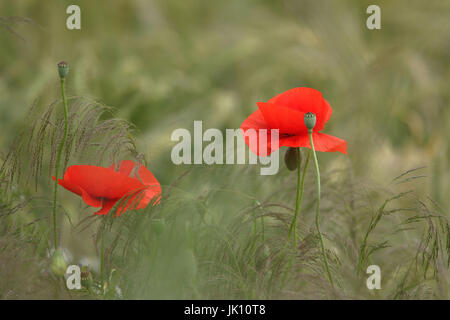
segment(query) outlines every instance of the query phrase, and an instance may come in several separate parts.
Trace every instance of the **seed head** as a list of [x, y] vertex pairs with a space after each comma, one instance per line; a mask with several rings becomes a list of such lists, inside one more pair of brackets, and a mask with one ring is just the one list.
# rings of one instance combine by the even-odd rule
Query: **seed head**
[[309, 112], [304, 115], [304, 119], [305, 125], [308, 130], [313, 130], [316, 124], [316, 116], [314, 113], [310, 112]]
[[69, 71], [69, 64], [67, 62], [63, 61], [62, 61], [58, 63], [58, 70], [60, 78], [63, 79], [66, 77]]

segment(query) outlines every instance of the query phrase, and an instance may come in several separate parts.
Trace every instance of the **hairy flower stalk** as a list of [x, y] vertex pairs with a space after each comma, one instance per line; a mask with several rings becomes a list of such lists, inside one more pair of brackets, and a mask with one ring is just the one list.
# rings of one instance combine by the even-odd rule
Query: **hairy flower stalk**
[[302, 199], [303, 199], [304, 187], [305, 177], [310, 157], [310, 152], [309, 152], [304, 165], [302, 174], [300, 173], [301, 163], [301, 159], [300, 152], [299, 148], [295, 148], [296, 152], [295, 156], [296, 156], [297, 183], [296, 199], [296, 203], [294, 217], [292, 221], [289, 230], [288, 237], [289, 239], [293, 233], [293, 239], [294, 249], [296, 246], [297, 238], [297, 224], [298, 216], [300, 211]]
[[68, 111], [65, 93], [65, 79], [69, 71], [69, 64], [63, 61], [58, 64], [58, 71], [60, 79], [62, 100], [64, 108], [64, 132], [63, 137], [57, 151], [57, 157], [55, 171], [54, 199], [53, 204], [53, 218], [54, 240], [54, 246], [56, 251], [58, 246], [57, 233], [56, 208], [57, 197], [58, 177], [61, 159], [62, 153], [63, 148], [67, 137], [68, 131]]
[[316, 115], [310, 112], [305, 114], [304, 118], [305, 124], [308, 130], [309, 138], [315, 166], [317, 179], [317, 201], [316, 210], [315, 223], [319, 238], [320, 241], [325, 268], [330, 282], [334, 289], [334, 284], [329, 267], [327, 258], [323, 238], [319, 226], [320, 199], [321, 189], [320, 178], [320, 174], [318, 162], [314, 146], [312, 133], [316, 123]]
[[[298, 217], [300, 210], [303, 197], [306, 172], [309, 162], [311, 151], [309, 151], [303, 169], [302, 174], [300, 174], [301, 162], [301, 156], [299, 148], [289, 148], [287, 154], [286, 152], [285, 163], [289, 170], [293, 170], [297, 170], [297, 180], [296, 203], [294, 217], [289, 228], [288, 237], [285, 244], [283, 250], [285, 249], [289, 240], [293, 233], [293, 246], [294, 250], [296, 249], [297, 239], [297, 223]], [[287, 268], [285, 272], [282, 281], [283, 285], [291, 268], [295, 255], [292, 255]], [[293, 167], [292, 155], [294, 153], [296, 164], [294, 169], [291, 168]], [[295, 154], [292, 150], [296, 150]], [[289, 156], [292, 159], [288, 159]], [[288, 152], [291, 152], [290, 155]]]

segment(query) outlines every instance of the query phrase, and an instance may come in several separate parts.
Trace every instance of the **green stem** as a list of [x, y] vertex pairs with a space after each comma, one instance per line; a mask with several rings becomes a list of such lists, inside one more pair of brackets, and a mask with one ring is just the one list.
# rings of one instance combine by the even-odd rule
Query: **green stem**
[[56, 210], [57, 196], [58, 178], [61, 159], [63, 148], [67, 137], [68, 131], [68, 111], [65, 93], [65, 80], [63, 77], [61, 80], [61, 90], [62, 100], [64, 108], [64, 134], [61, 142], [58, 149], [55, 172], [54, 197], [53, 206], [53, 218], [54, 240], [54, 246], [56, 251], [58, 246], [57, 235], [57, 229]]
[[102, 287], [104, 284], [104, 278], [105, 280], [104, 273], [104, 232], [102, 229], [101, 234], [101, 250], [100, 265], [100, 269], [101, 277]]
[[312, 130], [308, 130], [310, 143], [311, 144], [311, 148], [313, 155], [316, 172], [317, 180], [317, 201], [315, 221], [316, 227], [320, 241], [325, 268], [330, 282], [334, 289], [334, 284], [329, 267], [327, 258], [323, 238], [319, 226], [319, 222], [320, 200], [321, 189], [320, 178], [320, 174], [318, 162], [314, 146], [312, 134]]
[[257, 237], [257, 220], [256, 216], [253, 220], [253, 237], [252, 241], [253, 245], [252, 252], [252, 258], [253, 270], [256, 270], [256, 259]]
[[[295, 235], [293, 240], [294, 246], [293, 245], [294, 250], [296, 249], [297, 235], [297, 230], [296, 232], [297, 225], [297, 221], [301, 206], [302, 198], [303, 200], [304, 184], [305, 180], [306, 172], [308, 166], [311, 153], [311, 150], [310, 150], [304, 165], [302, 174], [300, 180], [300, 168], [301, 162], [300, 157], [298, 157], [297, 168], [297, 174], [298, 172], [297, 181], [297, 188], [296, 205], [294, 217], [289, 229], [288, 238], [282, 251], [284, 251], [290, 238], [292, 233]], [[284, 286], [285, 281], [290, 270], [295, 256], [294, 252], [290, 260], [287, 268], [282, 279], [282, 283]], [[297, 151], [300, 152], [300, 150]]]
[[[296, 240], [297, 232], [296, 232], [298, 216], [300, 211], [302, 199], [303, 199], [304, 185], [306, 173], [306, 169], [307, 169], [311, 153], [309, 150], [307, 158], [304, 165], [302, 174], [300, 177], [300, 173], [301, 161], [300, 156], [298, 156], [297, 161], [297, 186], [296, 201], [295, 212], [294, 217], [289, 230], [288, 237], [289, 239], [293, 232], [294, 238], [294, 249], [296, 246]], [[298, 148], [296, 152], [301, 152]]]

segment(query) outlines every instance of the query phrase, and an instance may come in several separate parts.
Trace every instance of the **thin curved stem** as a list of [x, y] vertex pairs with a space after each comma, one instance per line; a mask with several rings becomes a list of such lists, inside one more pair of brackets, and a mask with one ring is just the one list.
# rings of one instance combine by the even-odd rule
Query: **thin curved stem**
[[316, 210], [315, 223], [318, 234], [320, 241], [325, 268], [330, 282], [334, 289], [334, 284], [329, 267], [327, 258], [323, 238], [319, 226], [320, 199], [321, 190], [320, 177], [320, 172], [317, 158], [314, 146], [312, 135], [312, 130], [308, 130], [310, 143], [311, 144], [311, 148], [313, 155], [316, 172], [317, 180], [317, 203]]
[[[301, 208], [301, 204], [303, 197], [305, 177], [306, 175], [306, 170], [308, 166], [311, 153], [311, 150], [310, 150], [306, 159], [301, 178], [300, 177], [301, 158], [298, 156], [297, 162], [297, 185], [296, 204], [294, 217], [290, 227], [288, 237], [290, 238], [293, 232], [294, 238], [294, 249], [296, 246], [296, 241], [297, 231], [296, 233], [298, 216]], [[301, 152], [298, 148], [296, 152]]]
[[[297, 240], [297, 221], [298, 217], [301, 207], [301, 203], [303, 198], [304, 186], [306, 171], [308, 166], [311, 153], [311, 150], [309, 150], [308, 155], [303, 168], [303, 171], [300, 179], [300, 173], [301, 161], [300, 156], [298, 156], [297, 163], [297, 191], [295, 212], [294, 217], [289, 229], [288, 237], [283, 248], [282, 253], [286, 249], [288, 242], [293, 232], [294, 237], [293, 240], [293, 248], [295, 252]], [[289, 261], [288, 267], [287, 268], [282, 279], [282, 283], [284, 284], [288, 274], [291, 269], [292, 264], [296, 254], [293, 254]], [[298, 152], [301, 151], [297, 148]]]
[[62, 153], [63, 148], [67, 137], [68, 131], [68, 111], [65, 93], [65, 80], [63, 77], [61, 80], [61, 90], [62, 100], [64, 108], [64, 134], [61, 142], [58, 148], [58, 150], [55, 171], [54, 198], [53, 205], [53, 216], [54, 246], [56, 251], [58, 246], [57, 235], [57, 229], [56, 210], [58, 179], [60, 165]]
[[101, 250], [100, 265], [101, 277], [102, 285], [103, 287], [105, 276], [104, 271], [105, 273], [104, 266], [104, 230], [102, 230], [101, 233]]

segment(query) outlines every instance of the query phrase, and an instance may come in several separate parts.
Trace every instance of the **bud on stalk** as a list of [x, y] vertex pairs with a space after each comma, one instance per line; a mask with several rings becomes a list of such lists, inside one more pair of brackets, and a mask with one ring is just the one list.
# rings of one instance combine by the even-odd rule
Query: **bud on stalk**
[[290, 171], [294, 171], [297, 169], [299, 160], [301, 163], [301, 154], [299, 148], [297, 148], [289, 147], [286, 152], [285, 154], [284, 161], [286, 166]]

